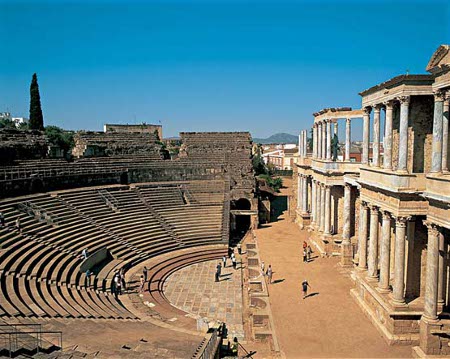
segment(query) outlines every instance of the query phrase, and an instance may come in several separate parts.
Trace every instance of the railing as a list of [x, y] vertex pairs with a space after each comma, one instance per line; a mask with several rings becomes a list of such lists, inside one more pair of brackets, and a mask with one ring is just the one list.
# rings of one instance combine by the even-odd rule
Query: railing
[[207, 334], [205, 338], [197, 349], [191, 359], [210, 359], [217, 358], [220, 350], [221, 343], [222, 339], [223, 331], [225, 324], [223, 323], [216, 328], [209, 329]]
[[47, 209], [44, 209], [37, 205], [29, 201], [20, 202], [17, 206], [17, 209], [30, 215], [36, 218], [40, 221], [44, 221], [52, 225], [59, 223], [60, 219], [58, 215]]
[[285, 170], [275, 169], [274, 171], [274, 175], [279, 176], [292, 176], [293, 174], [293, 170]]
[[119, 209], [119, 201], [111, 194], [106, 190], [102, 189], [97, 191], [100, 196], [107, 206], [111, 208], [114, 211], [118, 211]]
[[[62, 338], [62, 332], [58, 331], [43, 331], [41, 324], [0, 324], [0, 352], [8, 352], [10, 358], [11, 357], [20, 351], [31, 353], [38, 353], [42, 351], [46, 352], [50, 351], [61, 350], [63, 349]], [[56, 340], [57, 345], [53, 344]]]

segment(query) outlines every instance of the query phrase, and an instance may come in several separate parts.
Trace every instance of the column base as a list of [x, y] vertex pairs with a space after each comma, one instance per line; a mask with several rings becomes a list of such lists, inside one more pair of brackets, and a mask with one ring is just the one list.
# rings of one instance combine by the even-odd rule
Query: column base
[[408, 306], [404, 300], [399, 300], [391, 298], [391, 303], [395, 309], [400, 309], [408, 307]]
[[376, 289], [379, 293], [384, 294], [388, 294], [392, 291], [388, 288], [383, 288], [377, 287]]
[[353, 248], [351, 245], [350, 241], [346, 240], [345, 239], [342, 243], [341, 248], [341, 265], [344, 267], [352, 267], [353, 265]]
[[378, 276], [374, 276], [368, 275], [367, 274], [366, 279], [369, 282], [377, 282], [378, 280]]

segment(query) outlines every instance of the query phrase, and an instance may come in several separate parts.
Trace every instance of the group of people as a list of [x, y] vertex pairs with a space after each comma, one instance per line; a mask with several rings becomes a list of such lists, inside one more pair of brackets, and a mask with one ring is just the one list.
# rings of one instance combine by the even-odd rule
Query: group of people
[[306, 241], [303, 241], [303, 262], [308, 263], [311, 259], [312, 250], [310, 246], [311, 245], [308, 245]]
[[114, 276], [112, 286], [112, 292], [116, 299], [118, 299], [118, 296], [122, 294], [126, 289], [125, 273], [123, 268], [121, 268]]
[[[17, 217], [15, 223], [15, 227], [21, 234], [23, 229], [20, 217]], [[4, 215], [3, 212], [0, 211], [0, 226], [3, 227], [1, 228], [6, 227], [6, 220]]]
[[[220, 280], [221, 273], [222, 267], [226, 268], [227, 264], [227, 260], [230, 259], [232, 264], [233, 269], [237, 270], [237, 260], [233, 248], [229, 247], [228, 250], [228, 255], [224, 255], [222, 258], [222, 263], [219, 262], [216, 267], [215, 278], [215, 282], [221, 281]], [[241, 246], [240, 242], [237, 246], [238, 253], [241, 255], [242, 253]]]
[[269, 264], [268, 268], [265, 271], [265, 264], [263, 260], [261, 263], [261, 275], [264, 276], [262, 277], [267, 276], [268, 282], [270, 284], [272, 284], [273, 272], [271, 265]]

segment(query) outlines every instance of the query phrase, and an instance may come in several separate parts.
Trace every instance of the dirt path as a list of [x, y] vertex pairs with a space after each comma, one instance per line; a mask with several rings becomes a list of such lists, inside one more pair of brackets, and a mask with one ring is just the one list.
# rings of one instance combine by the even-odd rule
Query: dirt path
[[[350, 296], [351, 281], [348, 275], [339, 267], [339, 258], [316, 258], [310, 263], [302, 263], [301, 252], [301, 245], [308, 235], [307, 231], [300, 231], [297, 225], [291, 222], [285, 211], [276, 222], [255, 231], [259, 245], [261, 256], [267, 266], [271, 263], [274, 273], [274, 280], [279, 282], [270, 286], [270, 300], [278, 338], [282, 349], [287, 358], [344, 358], [348, 357], [359, 358], [388, 358], [411, 357], [411, 347], [389, 346]], [[315, 295], [303, 300], [300, 283], [306, 278], [311, 286], [310, 293]], [[290, 187], [282, 190], [282, 195], [290, 193]], [[290, 186], [290, 180], [285, 180], [285, 185]]]

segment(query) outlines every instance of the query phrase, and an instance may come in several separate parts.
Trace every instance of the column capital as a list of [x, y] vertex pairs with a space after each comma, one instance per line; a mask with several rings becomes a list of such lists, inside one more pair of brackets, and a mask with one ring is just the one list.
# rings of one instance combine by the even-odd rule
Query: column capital
[[400, 96], [397, 98], [400, 103], [403, 104], [409, 105], [410, 100], [410, 96]]
[[344, 182], [344, 187], [351, 189], [352, 185], [351, 184], [346, 182], [345, 184]]
[[363, 108], [364, 114], [366, 115], [370, 115], [372, 108], [373, 107], [367, 106]]
[[368, 204], [368, 208], [369, 208], [371, 212], [377, 212], [378, 215], [379, 209], [380, 207], [376, 205], [370, 204]]
[[438, 236], [440, 233], [440, 227], [434, 223], [428, 220], [424, 220], [423, 223], [427, 228], [428, 229], [428, 233], [433, 235], [434, 236]]
[[346, 118], [345, 121], [346, 119], [346, 124], [350, 124], [351, 122], [351, 118]]
[[446, 93], [444, 91], [439, 89], [440, 90], [435, 90], [433, 93], [434, 97], [434, 101], [437, 102], [441, 102], [445, 100], [446, 96], [445, 97]]
[[383, 105], [381, 104], [375, 104], [373, 107], [374, 113], [378, 113], [380, 112]]
[[410, 216], [397, 216], [396, 218], [395, 216], [396, 227], [406, 227], [407, 222], [411, 220], [413, 218]]
[[386, 219], [386, 220], [390, 220], [392, 217], [391, 218], [391, 213], [386, 210], [382, 210], [382, 216], [383, 220]]
[[393, 109], [394, 105], [395, 105], [395, 101], [393, 100], [388, 100], [383, 102], [384, 108], [386, 110], [391, 109], [389, 110]]
[[361, 201], [361, 205], [366, 208], [368, 208], [368, 202], [366, 201]]

